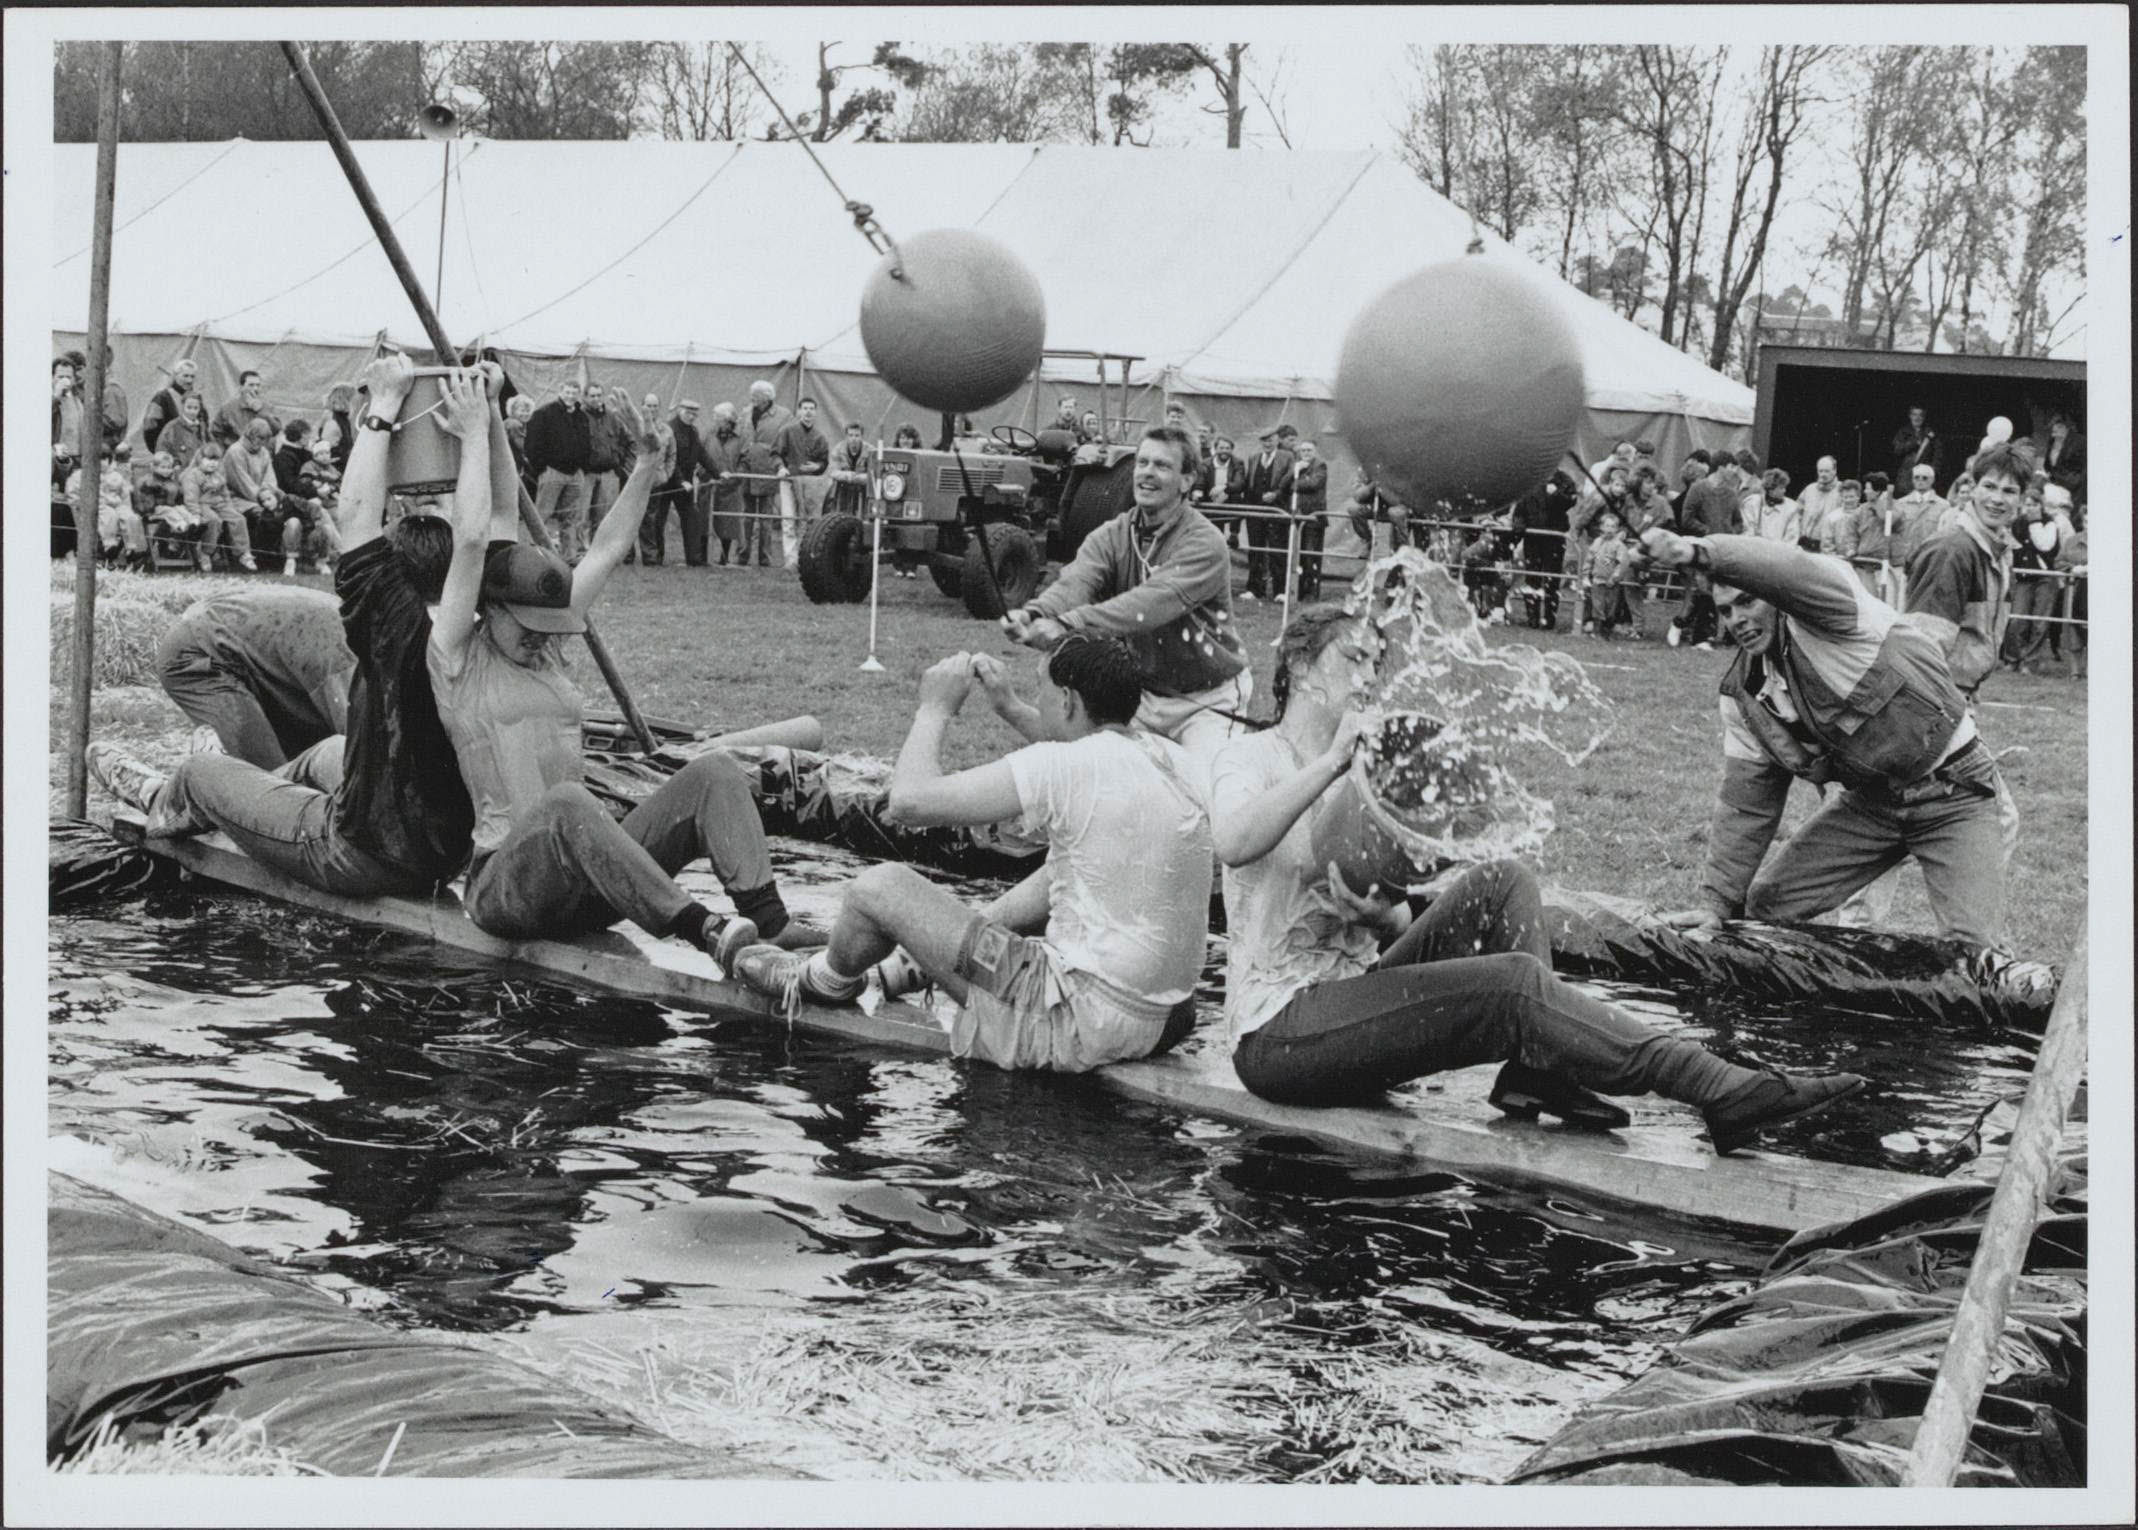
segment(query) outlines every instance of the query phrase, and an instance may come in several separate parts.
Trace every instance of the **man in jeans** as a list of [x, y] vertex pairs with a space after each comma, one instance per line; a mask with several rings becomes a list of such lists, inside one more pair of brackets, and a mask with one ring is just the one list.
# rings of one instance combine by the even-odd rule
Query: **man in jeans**
[[586, 474], [592, 454], [591, 421], [582, 404], [582, 386], [577, 380], [564, 382], [555, 400], [538, 408], [528, 420], [526, 453], [529, 470], [536, 476], [535, 503], [537, 518], [549, 528], [559, 553], [568, 563], [576, 565], [586, 553], [587, 538]]
[[629, 468], [632, 456], [631, 445], [618, 413], [610, 408], [601, 388], [595, 384], [587, 390], [584, 401], [588, 424], [589, 445], [586, 472], [589, 535], [598, 530], [620, 486], [620, 475]]
[[[1678, 927], [1703, 929], [1740, 916], [1787, 921], [1818, 919], [1911, 855], [1922, 871], [1940, 933], [1979, 948], [2002, 949], [2005, 941], [2003, 783], [1934, 635], [1869, 595], [1838, 561], [1748, 536], [1683, 537], [1659, 528], [1643, 534], [1642, 549], [1660, 565], [1708, 572], [1725, 629], [1740, 651], [1720, 686], [1724, 770], [1716, 794], [1700, 908], [1665, 918]], [[1840, 786], [1762, 871], [1794, 779]]]
[[[341, 506], [344, 549], [335, 571], [353, 670], [343, 697], [348, 732], [326, 738], [272, 771], [231, 754], [196, 753], [167, 780], [103, 743], [90, 746], [90, 767], [107, 789], [145, 813], [151, 835], [222, 829], [250, 856], [315, 888], [351, 897], [426, 892], [452, 877], [467, 859], [473, 818], [469, 797], [433, 701], [427, 667], [431, 606], [439, 599], [451, 551], [451, 528], [437, 516], [409, 515], [385, 533], [387, 434], [367, 428], [354, 441]], [[368, 366], [365, 378], [375, 415], [395, 418], [414, 378], [407, 357], [388, 354]], [[516, 504], [512, 470], [499, 429], [493, 492]], [[282, 593], [333, 605], [313, 591], [245, 591], [248, 596]]]
[[1191, 1003], [1203, 958], [1214, 852], [1196, 769], [1175, 744], [1130, 727], [1142, 701], [1140, 663], [1123, 642], [1072, 634], [1046, 658], [1036, 711], [1039, 740], [993, 763], [945, 777], [938, 762], [943, 734], [981, 675], [973, 655], [960, 653], [935, 664], [922, 677], [919, 707], [894, 771], [887, 805], [894, 822], [916, 826], [993, 823], [1014, 817], [1049, 845], [1048, 864], [983, 910], [972, 908], [909, 867], [879, 864], [849, 884], [827, 945], [813, 954], [750, 946], [736, 957], [735, 974], [748, 985], [793, 1007], [803, 996], [824, 1003], [853, 1002], [878, 963], [893, 994], [926, 978], [959, 1003], [952, 1052], [1003, 1067], [1077, 1072], [1152, 1053], [1167, 1040], [1180, 1005]]

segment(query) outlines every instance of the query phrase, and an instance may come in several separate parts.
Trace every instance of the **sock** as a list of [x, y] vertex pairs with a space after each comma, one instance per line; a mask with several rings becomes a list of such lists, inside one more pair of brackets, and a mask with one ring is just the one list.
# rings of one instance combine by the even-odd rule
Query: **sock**
[[713, 912], [696, 901], [689, 901], [667, 930], [667, 934], [681, 939], [698, 949], [711, 954], [706, 932], [707, 921], [716, 917]]
[[774, 939], [789, 923], [791, 917], [775, 883], [769, 882], [760, 887], [751, 889], [728, 889], [738, 913], [752, 920], [764, 940]]
[[805, 992], [817, 997], [836, 1002], [848, 1001], [858, 996], [865, 985], [866, 973], [850, 976], [838, 972], [830, 962], [827, 947], [811, 953], [802, 970], [801, 986]]

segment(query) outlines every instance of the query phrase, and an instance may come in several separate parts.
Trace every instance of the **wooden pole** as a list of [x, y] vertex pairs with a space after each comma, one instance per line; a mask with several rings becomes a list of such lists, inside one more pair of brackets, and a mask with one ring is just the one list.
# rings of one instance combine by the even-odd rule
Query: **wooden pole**
[[1903, 1486], [1948, 1487], [1961, 1462], [2001, 1336], [2013, 1288], [2031, 1241], [2055, 1166], [2056, 1151], [2087, 1057], [2087, 939], [2083, 929], [2066, 969], [2015, 1126], [2007, 1160], [1993, 1196], [1948, 1344], [1916, 1434]]
[[[398, 239], [376, 199], [343, 129], [300, 46], [287, 40], [280, 45], [351, 186], [442, 365], [452, 365], [457, 356]], [[656, 740], [629, 694], [625, 682], [590, 620], [584, 634], [589, 650], [642, 750], [650, 754], [658, 748]], [[521, 523], [536, 546], [551, 548], [553, 544], [522, 482], [517, 489]]]
[[78, 441], [79, 485], [74, 512], [76, 535], [75, 595], [66, 796], [68, 814], [77, 818], [86, 816], [87, 792], [86, 747], [90, 741], [100, 486], [98, 455], [103, 445], [104, 394], [107, 386], [108, 306], [123, 42], [105, 43], [98, 85], [98, 129], [91, 275], [85, 346], [88, 358], [87, 377], [78, 380], [84, 396]]

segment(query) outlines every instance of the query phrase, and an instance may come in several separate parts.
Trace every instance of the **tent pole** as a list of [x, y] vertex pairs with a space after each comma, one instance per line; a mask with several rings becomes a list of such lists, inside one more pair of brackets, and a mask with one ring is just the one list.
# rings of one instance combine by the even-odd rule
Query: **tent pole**
[[109, 284], [123, 42], [105, 43], [99, 76], [93, 241], [87, 330], [88, 376], [82, 381], [84, 405], [78, 442], [79, 484], [74, 511], [76, 538], [75, 596], [66, 799], [68, 813], [77, 819], [86, 816], [87, 787], [86, 749], [90, 740], [100, 485], [98, 453], [102, 446], [107, 365]]
[[[299, 44], [285, 40], [280, 46], [380, 244], [443, 365], [452, 365], [457, 355], [408, 260], [405, 251], [378, 202], [331, 105]], [[603, 641], [589, 621], [584, 633], [585, 641], [636, 740], [647, 754], [654, 753], [658, 746]], [[534, 544], [548, 550], [554, 544], [538, 517], [523, 482], [518, 486], [520, 520]]]

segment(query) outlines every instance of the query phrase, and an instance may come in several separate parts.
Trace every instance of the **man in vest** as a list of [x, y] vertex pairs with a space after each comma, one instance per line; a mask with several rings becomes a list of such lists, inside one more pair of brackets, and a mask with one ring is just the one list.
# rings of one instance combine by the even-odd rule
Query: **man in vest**
[[[1840, 562], [1755, 538], [1725, 535], [1690, 539], [1659, 528], [1643, 534], [1643, 552], [1657, 564], [1706, 572], [1726, 632], [1740, 650], [1721, 686], [1724, 768], [1712, 817], [1700, 907], [1664, 918], [1680, 928], [1710, 928], [1737, 916], [1798, 922], [1827, 914], [1908, 855], [1918, 860], [1941, 934], [1981, 948], [2004, 945], [2004, 836], [1999, 805], [2010, 801], [1934, 635], [1865, 592]], [[1761, 871], [1794, 779], [1840, 787]]]

